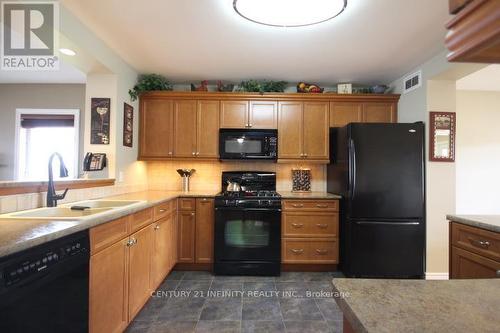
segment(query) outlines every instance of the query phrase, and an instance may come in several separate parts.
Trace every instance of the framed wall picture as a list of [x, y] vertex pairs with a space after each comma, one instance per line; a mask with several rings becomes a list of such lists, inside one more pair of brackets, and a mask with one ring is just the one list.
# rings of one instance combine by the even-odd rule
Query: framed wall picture
[[124, 103], [124, 114], [123, 135], [123, 145], [127, 147], [132, 147], [133, 145], [133, 108], [130, 104]]
[[91, 98], [91, 144], [110, 144], [110, 98]]
[[429, 160], [436, 162], [454, 162], [455, 158], [456, 127], [456, 112], [430, 112], [430, 123], [429, 130], [430, 136], [429, 141], [430, 145], [429, 154]]

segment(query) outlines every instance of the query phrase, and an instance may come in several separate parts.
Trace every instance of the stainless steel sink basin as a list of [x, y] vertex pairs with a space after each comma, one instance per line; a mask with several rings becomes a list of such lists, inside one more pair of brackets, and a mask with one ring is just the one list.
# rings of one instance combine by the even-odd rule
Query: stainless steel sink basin
[[112, 208], [100, 208], [81, 210], [73, 210], [68, 207], [48, 207], [46, 208], [41, 208], [37, 209], [6, 214], [0, 216], [0, 218], [17, 219], [72, 219], [70, 220], [80, 219], [98, 214], [112, 210]]
[[102, 208], [120, 208], [140, 203], [143, 201], [125, 200], [87, 200], [85, 201], [77, 202], [63, 205], [63, 207], [70, 207], [77, 206], [88, 207], [93, 209]]

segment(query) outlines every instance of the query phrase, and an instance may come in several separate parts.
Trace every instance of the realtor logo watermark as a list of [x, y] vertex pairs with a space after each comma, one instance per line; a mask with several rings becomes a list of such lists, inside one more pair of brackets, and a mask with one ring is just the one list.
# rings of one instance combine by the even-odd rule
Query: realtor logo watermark
[[1, 69], [11, 71], [36, 71], [45, 70], [50, 71], [59, 69], [59, 60], [57, 56], [58, 44], [57, 32], [59, 29], [59, 3], [52, 1], [1, 1], [2, 12], [1, 51]]

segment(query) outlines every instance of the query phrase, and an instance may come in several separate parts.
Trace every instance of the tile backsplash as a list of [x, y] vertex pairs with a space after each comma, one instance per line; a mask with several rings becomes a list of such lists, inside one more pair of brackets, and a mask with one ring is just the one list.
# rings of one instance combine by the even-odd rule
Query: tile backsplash
[[221, 175], [223, 171], [265, 171], [276, 172], [277, 176], [277, 191], [291, 191], [292, 187], [292, 178], [291, 169], [300, 167], [311, 169], [312, 178], [311, 185], [311, 191], [326, 191], [326, 166], [314, 164], [284, 164], [260, 162], [195, 162], [163, 161], [161, 162], [148, 162], [148, 177], [149, 189], [154, 190], [181, 190], [182, 187], [181, 178], [176, 170], [182, 168], [197, 169], [190, 181], [190, 187], [192, 191], [215, 190], [220, 190], [221, 186]]
[[[73, 189], [69, 190], [64, 200], [59, 201], [59, 203], [67, 203], [110, 196], [139, 191], [147, 190], [147, 184], [139, 185], [122, 185], [118, 184], [113, 186], [98, 187], [81, 189]], [[41, 193], [33, 193], [23, 194], [4, 196], [0, 196], [0, 212], [1, 214], [17, 211], [37, 208], [45, 206], [46, 198], [46, 192]]]

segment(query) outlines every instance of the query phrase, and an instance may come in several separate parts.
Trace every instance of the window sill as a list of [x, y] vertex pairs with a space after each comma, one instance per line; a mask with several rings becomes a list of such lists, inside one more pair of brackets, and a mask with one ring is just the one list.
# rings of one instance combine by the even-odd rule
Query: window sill
[[[27, 181], [25, 182], [9, 181], [0, 182], [0, 196], [31, 193], [39, 193], [47, 191], [48, 183], [47, 181]], [[115, 179], [75, 179], [71, 180], [56, 180], [55, 183], [56, 190], [61, 190], [66, 188], [71, 189], [78, 189], [98, 187], [111, 186], [115, 185]]]

